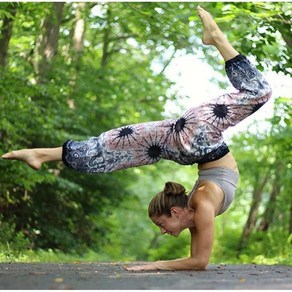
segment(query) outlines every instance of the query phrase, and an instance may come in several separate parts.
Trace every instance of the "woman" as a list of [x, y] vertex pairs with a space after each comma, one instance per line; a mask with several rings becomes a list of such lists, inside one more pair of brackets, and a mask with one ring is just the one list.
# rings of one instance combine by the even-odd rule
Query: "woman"
[[202, 42], [206, 45], [213, 45], [218, 49], [226, 64], [227, 75], [233, 85], [240, 92], [223, 95], [215, 99], [188, 110], [181, 118], [126, 126], [108, 131], [97, 137], [93, 137], [85, 141], [67, 141], [62, 147], [52, 148], [26, 149], [9, 152], [1, 157], [24, 161], [32, 168], [39, 169], [42, 163], [50, 161], [63, 160], [66, 165], [76, 170], [91, 173], [100, 173], [109, 172], [130, 167], [155, 163], [161, 159], [168, 159], [184, 165], [198, 163], [199, 175], [198, 180], [189, 196], [186, 196], [184, 187], [175, 183], [166, 183], [164, 191], [156, 195], [150, 203], [149, 208], [149, 215], [152, 221], [160, 228], [162, 233], [168, 233], [177, 237], [183, 229], [189, 228], [191, 235], [191, 252], [189, 258], [170, 261], [162, 261], [126, 268], [130, 270], [185, 270], [189, 269], [202, 270], [206, 268], [211, 254], [214, 232], [214, 217], [226, 211], [233, 199], [238, 177], [238, 171], [236, 163], [227, 146], [223, 141], [222, 132], [230, 126], [233, 126], [260, 108], [271, 97], [271, 89], [263, 77], [249, 61], [232, 47], [208, 12], [198, 6], [198, 12], [203, 24], [204, 30]]

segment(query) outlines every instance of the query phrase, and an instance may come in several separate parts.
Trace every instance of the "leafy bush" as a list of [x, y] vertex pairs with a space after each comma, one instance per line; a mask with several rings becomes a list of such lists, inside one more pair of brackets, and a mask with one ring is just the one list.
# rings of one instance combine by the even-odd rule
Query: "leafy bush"
[[15, 223], [11, 223], [3, 221], [3, 217], [1, 214], [0, 219], [0, 260], [3, 261], [13, 261], [14, 258], [17, 258], [21, 256], [25, 250], [27, 250], [29, 246], [29, 240], [25, 238], [25, 235], [23, 231], [17, 231], [15, 227]]

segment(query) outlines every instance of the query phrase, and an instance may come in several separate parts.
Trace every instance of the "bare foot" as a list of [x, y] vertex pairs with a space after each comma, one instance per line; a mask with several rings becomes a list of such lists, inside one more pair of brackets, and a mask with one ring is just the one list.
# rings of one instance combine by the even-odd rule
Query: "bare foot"
[[26, 163], [32, 168], [36, 170], [40, 169], [42, 164], [42, 162], [39, 156], [34, 150], [30, 149], [22, 149], [24, 150], [19, 150], [10, 152], [3, 155], [2, 156], [3, 159], [16, 160], [22, 161]]
[[203, 44], [208, 45], [215, 45], [215, 46], [223, 40], [225, 39], [225, 38], [222, 32], [210, 14], [205, 10], [202, 7], [198, 6], [197, 9], [198, 15], [201, 19], [204, 28], [202, 40]]

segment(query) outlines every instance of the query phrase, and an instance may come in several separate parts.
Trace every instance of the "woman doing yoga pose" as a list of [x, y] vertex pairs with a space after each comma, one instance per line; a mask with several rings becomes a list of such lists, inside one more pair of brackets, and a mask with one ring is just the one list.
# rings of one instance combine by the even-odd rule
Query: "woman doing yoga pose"
[[189, 229], [191, 236], [190, 256], [187, 258], [168, 261], [159, 261], [143, 265], [127, 267], [128, 270], [204, 270], [208, 264], [212, 249], [215, 217], [226, 211], [233, 199], [239, 175], [236, 163], [223, 139], [222, 132], [229, 127], [235, 125], [259, 109], [271, 97], [271, 88], [265, 79], [249, 61], [246, 57], [238, 53], [231, 45], [225, 37], [209, 13], [198, 6], [198, 14], [201, 19], [204, 29], [202, 41], [206, 45], [212, 45], [216, 47], [224, 59], [227, 76], [238, 92], [225, 94], [186, 111], [179, 119], [175, 119], [130, 125], [107, 131], [96, 137], [92, 137], [85, 141], [66, 141], [62, 147], [52, 148], [24, 149], [7, 153], [1, 157], [24, 161], [32, 168], [39, 169], [44, 162], [63, 160], [64, 164], [78, 171], [93, 173], [103, 173], [131, 167], [156, 163], [161, 159], [171, 160], [183, 165], [198, 164], [198, 179], [191, 192], [187, 195], [184, 187], [178, 183], [167, 182], [163, 191], [157, 194], [150, 202], [148, 212], [151, 219], [160, 229], [162, 234], [167, 233], [177, 237], [184, 229]]

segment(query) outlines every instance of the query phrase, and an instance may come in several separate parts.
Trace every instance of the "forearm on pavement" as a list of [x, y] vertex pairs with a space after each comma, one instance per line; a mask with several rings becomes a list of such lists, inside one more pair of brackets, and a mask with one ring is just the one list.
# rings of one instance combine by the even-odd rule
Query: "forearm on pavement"
[[199, 261], [195, 258], [190, 257], [188, 258], [180, 259], [164, 261], [158, 261], [153, 264], [156, 266], [157, 270], [205, 270], [207, 264]]

